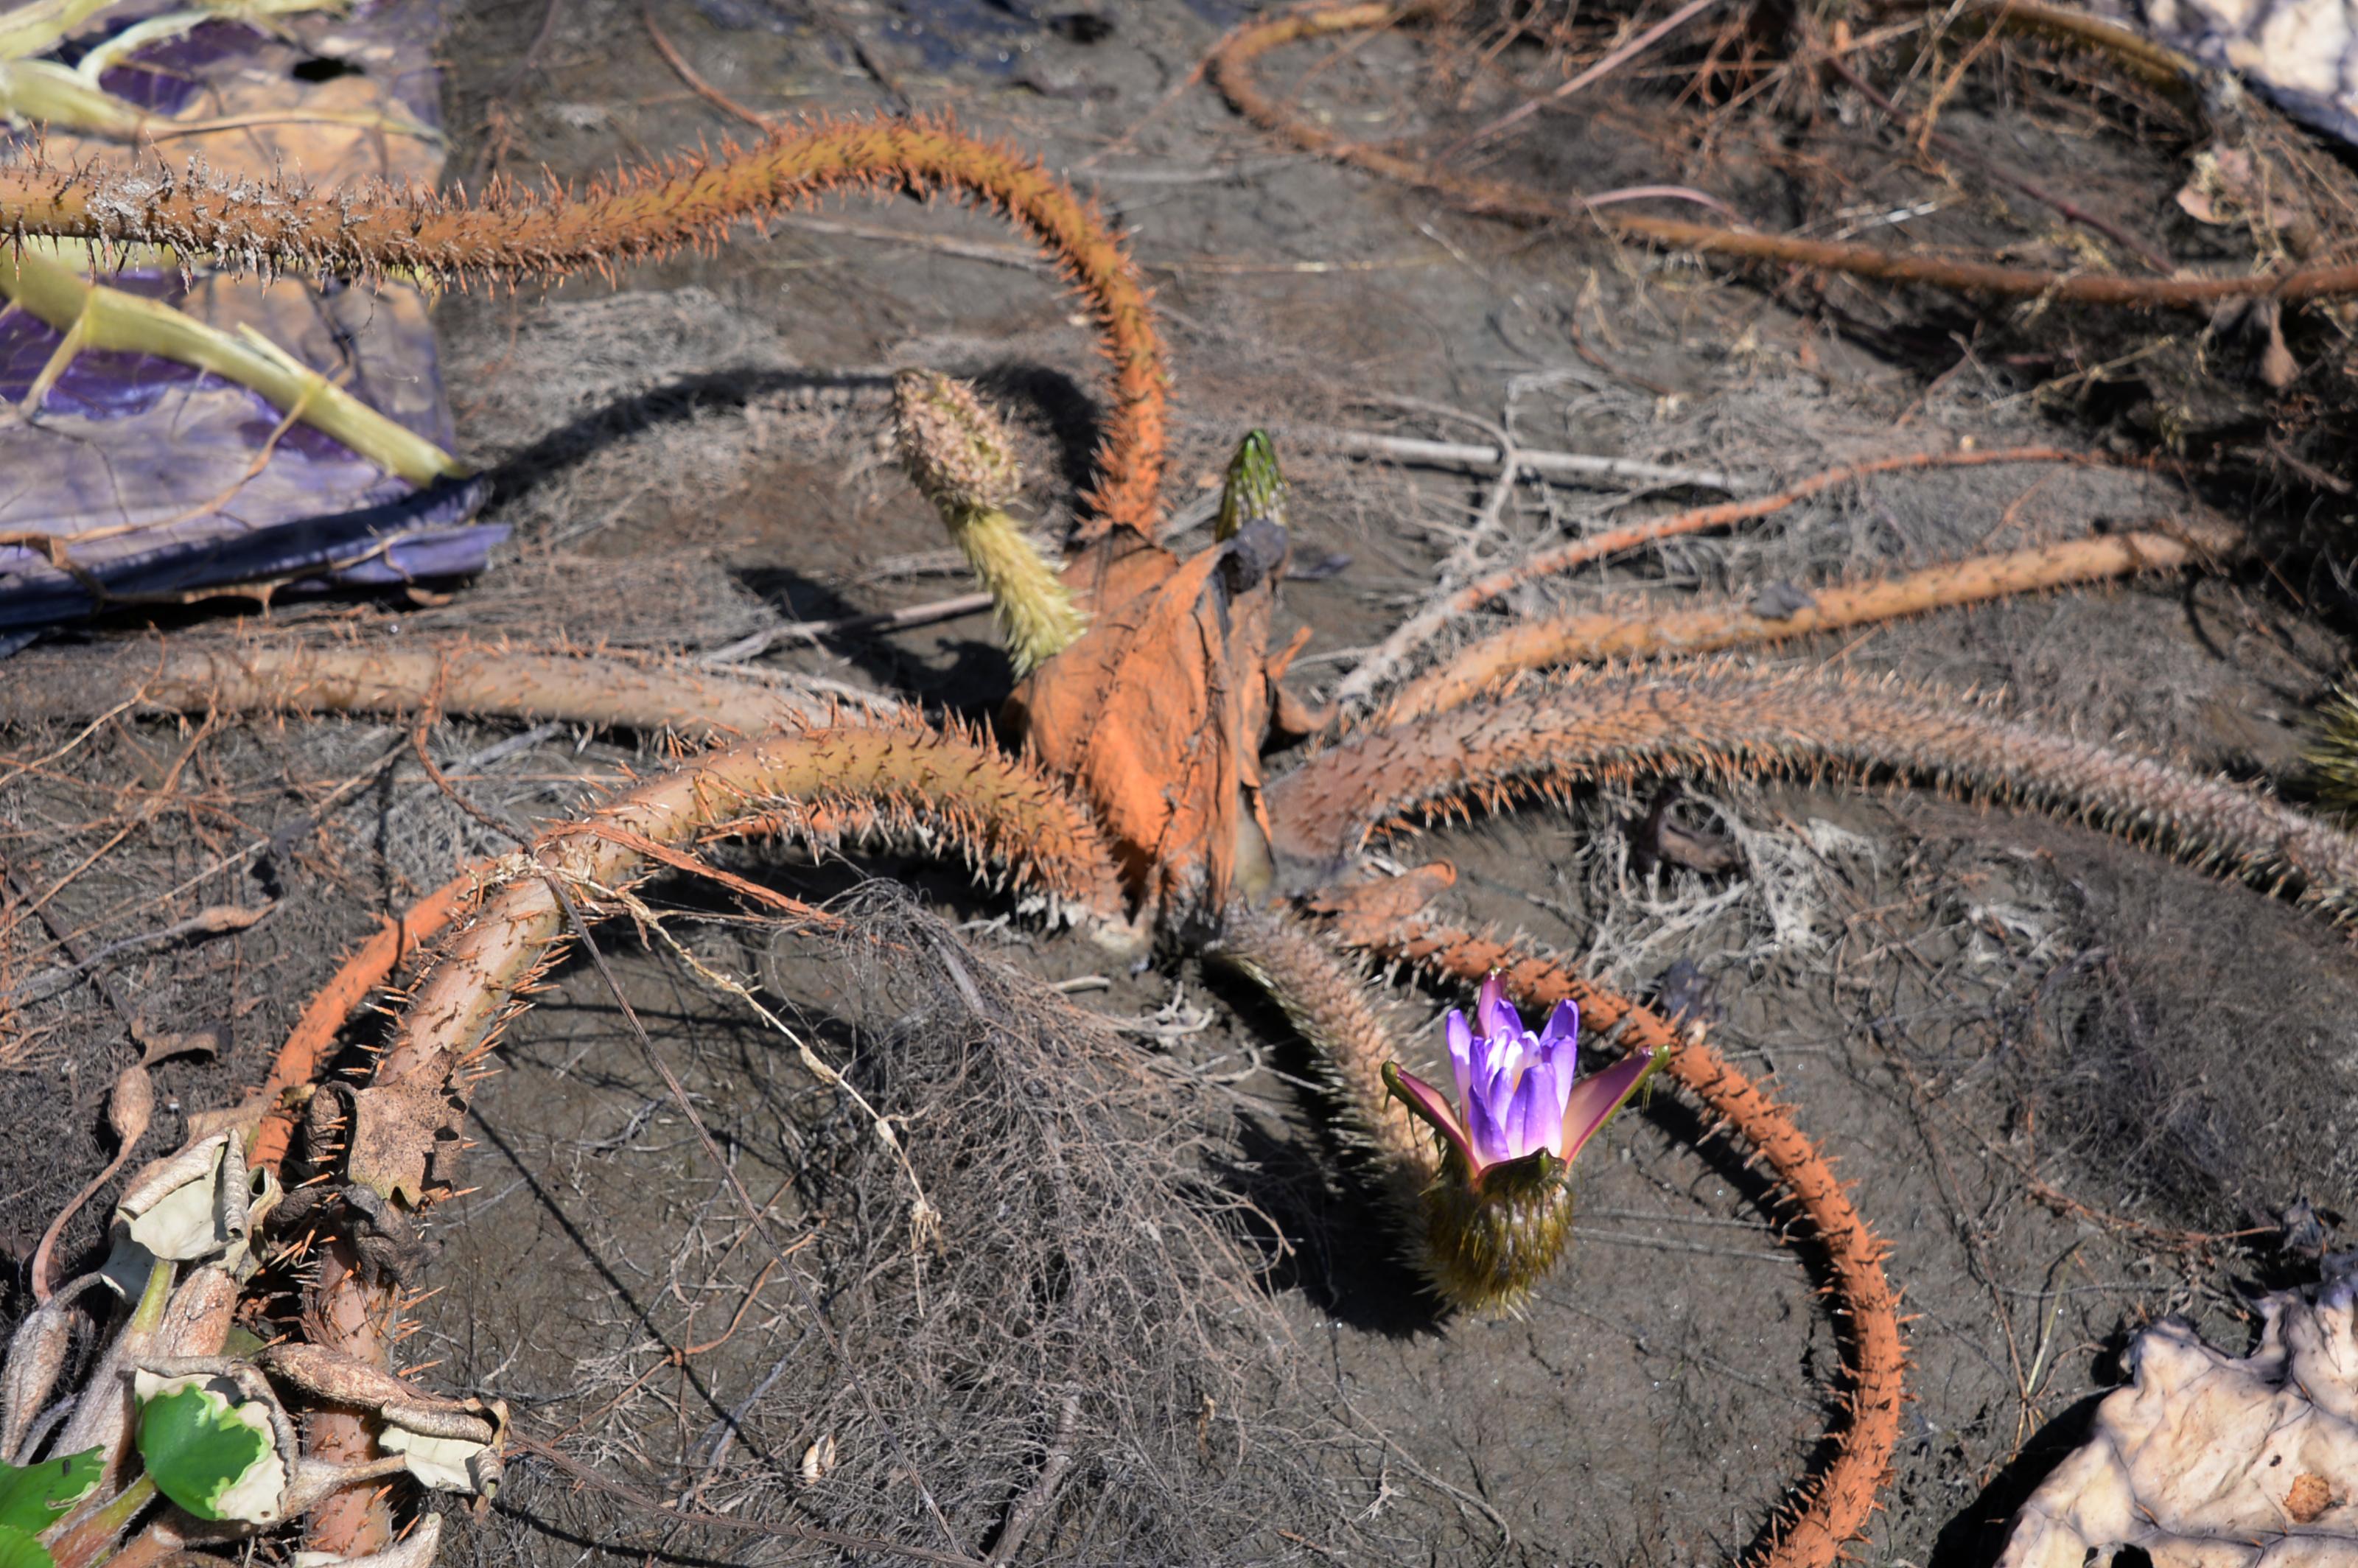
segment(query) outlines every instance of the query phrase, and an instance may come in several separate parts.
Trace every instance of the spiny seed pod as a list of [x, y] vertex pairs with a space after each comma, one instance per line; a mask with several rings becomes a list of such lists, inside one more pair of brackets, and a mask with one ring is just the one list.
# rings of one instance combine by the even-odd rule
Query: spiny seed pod
[[994, 604], [1002, 636], [1020, 677], [1065, 648], [1087, 624], [1065, 587], [1004, 509], [1020, 492], [1021, 471], [1003, 426], [968, 386], [938, 373], [911, 370], [896, 374], [894, 387], [895, 438], [903, 466], [921, 492], [935, 505]]

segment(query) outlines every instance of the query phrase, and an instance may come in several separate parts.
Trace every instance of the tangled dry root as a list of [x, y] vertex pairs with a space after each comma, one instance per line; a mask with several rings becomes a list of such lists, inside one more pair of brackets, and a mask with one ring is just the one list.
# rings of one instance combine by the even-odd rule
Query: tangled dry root
[[[1529, 223], [1576, 218], [1624, 237], [1709, 255], [1818, 268], [1887, 282], [1929, 286], [1963, 293], [2051, 299], [2124, 308], [2200, 309], [2235, 299], [2267, 297], [2291, 304], [2358, 294], [2358, 264], [2233, 276], [2150, 278], [2082, 271], [2060, 273], [1987, 261], [1967, 261], [1655, 217], [1590, 206], [1576, 190], [1557, 194], [1503, 181], [1475, 178], [1353, 140], [1293, 111], [1263, 90], [1253, 70], [1260, 57], [1289, 43], [1400, 24], [1445, 9], [1440, 0], [1406, 4], [1368, 0], [1298, 11], [1236, 30], [1214, 53], [1208, 73], [1230, 104], [1258, 126], [1309, 151], [1397, 181], [1436, 192], [1471, 211]], [[2047, 19], [2059, 14], [2024, 4], [2018, 9], [2043, 13], [2032, 26], [2062, 32]], [[2083, 39], [2103, 24], [2091, 21], [2071, 34]]]

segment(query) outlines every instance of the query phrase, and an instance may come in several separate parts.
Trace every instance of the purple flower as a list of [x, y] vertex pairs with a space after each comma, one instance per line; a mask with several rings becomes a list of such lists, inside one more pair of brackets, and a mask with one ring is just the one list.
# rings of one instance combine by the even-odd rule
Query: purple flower
[[1534, 1034], [1505, 997], [1501, 977], [1495, 972], [1481, 984], [1473, 1021], [1453, 1008], [1444, 1025], [1458, 1096], [1455, 1108], [1437, 1088], [1390, 1063], [1384, 1067], [1387, 1084], [1414, 1113], [1433, 1126], [1464, 1162], [1473, 1181], [1491, 1167], [1542, 1152], [1567, 1164], [1636, 1090], [1654, 1064], [1650, 1053], [1633, 1052], [1584, 1080], [1577, 1076], [1579, 1010], [1570, 1000], [1558, 1003], [1542, 1031]]

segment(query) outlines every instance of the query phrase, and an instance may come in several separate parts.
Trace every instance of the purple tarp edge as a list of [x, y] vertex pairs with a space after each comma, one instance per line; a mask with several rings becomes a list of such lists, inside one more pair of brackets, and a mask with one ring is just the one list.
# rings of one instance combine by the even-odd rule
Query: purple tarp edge
[[[284, 595], [334, 588], [375, 589], [480, 572], [510, 530], [470, 522], [489, 489], [479, 480], [415, 489], [308, 425], [290, 425], [261, 396], [188, 365], [146, 354], [96, 351], [77, 355], [25, 418], [0, 427], [0, 657], [36, 633], [119, 607], [256, 591]], [[315, 82], [330, 80], [430, 126], [440, 123], [439, 80], [431, 53], [444, 32], [445, 0], [378, 0], [348, 16], [308, 16], [298, 40], [223, 20], [151, 45], [105, 75], [105, 86], [155, 114], [203, 113], [200, 100], [219, 83], [284, 80], [287, 107], [299, 107]], [[200, 282], [191, 294], [177, 275], [123, 274], [103, 282], [172, 304], [226, 329], [246, 322], [391, 418], [447, 449], [454, 438], [430, 324], [415, 297], [280, 282], [265, 294], [251, 285]], [[20, 406], [61, 341], [61, 333], [19, 311], [0, 311], [0, 400]], [[100, 40], [170, 5], [135, 1], [60, 55], [70, 61]], [[322, 57], [346, 62], [334, 72], [314, 69]]]
[[27, 631], [83, 618], [113, 605], [171, 602], [233, 584], [282, 582], [291, 589], [330, 586], [381, 587], [472, 574], [486, 566], [490, 552], [510, 536], [507, 525], [465, 524], [483, 500], [489, 482], [477, 479], [445, 483], [340, 514], [308, 517], [228, 535], [123, 557], [79, 576], [49, 573], [40, 584], [0, 596], [0, 633]]

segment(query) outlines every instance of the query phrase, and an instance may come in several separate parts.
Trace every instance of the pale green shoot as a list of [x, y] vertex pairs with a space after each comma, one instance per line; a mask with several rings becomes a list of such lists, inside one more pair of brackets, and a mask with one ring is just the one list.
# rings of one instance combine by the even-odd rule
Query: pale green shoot
[[87, 281], [75, 270], [42, 254], [38, 242], [0, 248], [0, 296], [64, 334], [64, 339], [35, 380], [24, 402], [27, 412], [37, 411], [46, 393], [82, 351], [147, 352], [207, 371], [255, 392], [292, 419], [319, 428], [386, 470], [419, 486], [467, 471], [452, 455], [364, 404], [249, 328], [233, 336], [158, 302]]

